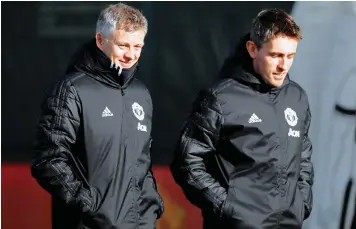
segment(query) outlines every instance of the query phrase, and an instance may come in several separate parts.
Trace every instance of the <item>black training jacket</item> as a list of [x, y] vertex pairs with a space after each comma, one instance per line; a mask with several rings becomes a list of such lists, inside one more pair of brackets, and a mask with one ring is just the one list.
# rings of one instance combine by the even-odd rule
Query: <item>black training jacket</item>
[[311, 162], [312, 146], [308, 136], [308, 130], [311, 118], [307, 96], [304, 90], [296, 83], [287, 77], [283, 85], [278, 88], [269, 88], [253, 70], [251, 61], [245, 48], [245, 44], [248, 39], [248, 35], [243, 38], [234, 55], [226, 61], [221, 73], [221, 79], [211, 87], [201, 91], [193, 105], [193, 109], [185, 124], [175, 151], [175, 155], [171, 168], [172, 173], [176, 181], [182, 188], [185, 194], [190, 201], [201, 209], [204, 219], [204, 228], [245, 229], [274, 229], [279, 228], [296, 229], [302, 227], [303, 220], [309, 216], [312, 208], [312, 201], [313, 167]]
[[74, 56], [67, 72], [67, 76], [59, 81], [46, 95], [41, 107], [41, 113], [35, 141], [35, 155], [31, 163], [31, 169], [32, 175], [43, 188], [52, 195], [52, 223], [54, 229], [153, 229], [157, 218], [163, 213], [163, 202], [157, 190], [155, 179], [152, 174], [150, 154], [151, 142], [152, 101], [147, 88], [136, 77], [137, 65], [130, 69], [124, 69], [118, 78], [118, 69], [110, 68], [110, 61], [96, 46], [95, 41], [90, 41], [81, 48]]

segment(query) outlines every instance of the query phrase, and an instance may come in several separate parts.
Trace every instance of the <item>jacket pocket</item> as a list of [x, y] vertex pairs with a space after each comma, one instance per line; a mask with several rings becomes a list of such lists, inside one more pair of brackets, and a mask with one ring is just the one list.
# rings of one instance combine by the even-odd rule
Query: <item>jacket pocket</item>
[[301, 213], [301, 222], [303, 222], [305, 218], [305, 209], [306, 211], [305, 206], [303, 201]]
[[232, 193], [232, 187], [231, 189], [229, 185], [229, 188], [227, 190], [227, 195], [223, 203], [222, 204], [220, 214], [220, 218], [231, 218], [232, 214], [232, 209], [230, 201]]
[[164, 211], [164, 203], [163, 199], [159, 193], [155, 184], [152, 179], [145, 179], [143, 183], [140, 195], [138, 201], [139, 204], [141, 217], [144, 216], [141, 214], [154, 214], [158, 220], [160, 218]]
[[298, 219], [301, 224], [303, 223], [305, 216], [305, 206], [303, 198], [301, 192], [298, 188], [298, 186], [296, 192], [295, 205], [299, 211], [298, 214], [299, 212], [298, 217], [299, 215]]
[[94, 186], [90, 186], [89, 190], [90, 190], [91, 203], [90, 210], [87, 214], [84, 214], [82, 218], [78, 228], [82, 229], [97, 228], [107, 229], [111, 229], [113, 225], [113, 221], [109, 217], [109, 213], [108, 215], [104, 205], [104, 200], [101, 195], [99, 189]]
[[91, 186], [90, 188], [90, 192], [91, 200], [92, 200], [91, 209], [90, 209], [92, 213], [96, 213], [100, 207], [101, 203], [101, 199], [102, 199], [99, 192], [97, 188]]

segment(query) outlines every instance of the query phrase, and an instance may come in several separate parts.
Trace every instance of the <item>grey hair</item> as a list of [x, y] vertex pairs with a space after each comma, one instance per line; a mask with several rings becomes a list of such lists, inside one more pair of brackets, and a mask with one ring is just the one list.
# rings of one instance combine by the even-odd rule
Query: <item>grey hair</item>
[[148, 27], [148, 23], [146, 17], [137, 9], [131, 6], [129, 6], [123, 3], [117, 3], [119, 4], [110, 5], [106, 8], [101, 11], [96, 24], [96, 33], [100, 32], [104, 37], [107, 37], [113, 33], [117, 29], [122, 29], [128, 32], [134, 32], [140, 30], [147, 34]]

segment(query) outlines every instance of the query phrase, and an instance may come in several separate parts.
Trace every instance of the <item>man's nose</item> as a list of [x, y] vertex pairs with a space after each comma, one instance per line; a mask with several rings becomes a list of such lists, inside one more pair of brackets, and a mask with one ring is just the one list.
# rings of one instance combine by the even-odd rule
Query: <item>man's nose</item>
[[280, 70], [285, 71], [288, 69], [288, 60], [285, 58], [281, 58], [279, 62], [278, 67]]
[[135, 53], [134, 54], [134, 49], [133, 48], [129, 48], [125, 53], [125, 58], [130, 59], [130, 60], [134, 59]]

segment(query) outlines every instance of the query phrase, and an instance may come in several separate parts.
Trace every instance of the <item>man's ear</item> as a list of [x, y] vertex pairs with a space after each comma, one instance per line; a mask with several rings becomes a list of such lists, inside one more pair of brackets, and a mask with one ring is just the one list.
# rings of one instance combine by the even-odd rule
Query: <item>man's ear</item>
[[256, 58], [258, 50], [258, 48], [255, 42], [249, 40], [249, 41], [246, 42], [246, 48], [249, 54], [252, 59]]
[[102, 34], [99, 32], [98, 33], [97, 32], [95, 36], [96, 40], [96, 44], [98, 48], [99, 48], [102, 52], [104, 48], [103, 46], [103, 42], [104, 42]]

